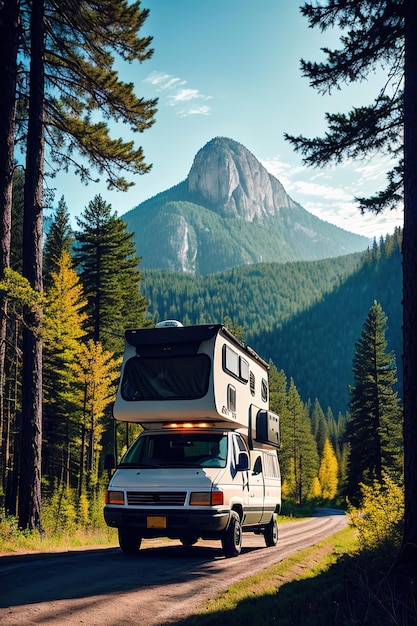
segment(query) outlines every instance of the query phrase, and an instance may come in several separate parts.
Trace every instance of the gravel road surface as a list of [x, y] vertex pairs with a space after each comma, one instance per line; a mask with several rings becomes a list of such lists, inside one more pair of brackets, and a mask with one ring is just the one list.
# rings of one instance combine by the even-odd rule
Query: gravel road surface
[[172, 623], [190, 614], [203, 602], [234, 583], [284, 559], [291, 554], [313, 544], [345, 527], [347, 523], [346, 516], [334, 510], [321, 510], [316, 516], [303, 521], [279, 525], [279, 541], [276, 547], [266, 548], [263, 537], [244, 533], [242, 554], [235, 558], [223, 558], [220, 542], [202, 541], [190, 548], [184, 548], [179, 542], [143, 541], [138, 556], [125, 556], [117, 547], [94, 550], [81, 550], [62, 553], [0, 557], [0, 626], [62, 625], [73, 626], [80, 624], [91, 626], [157, 626]]

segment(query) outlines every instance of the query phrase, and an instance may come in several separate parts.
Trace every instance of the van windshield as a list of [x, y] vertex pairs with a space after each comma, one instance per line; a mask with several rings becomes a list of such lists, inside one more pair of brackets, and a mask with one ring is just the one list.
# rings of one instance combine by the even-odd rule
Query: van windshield
[[188, 399], [200, 398], [206, 395], [208, 389], [211, 365], [210, 357], [205, 354], [194, 354], [192, 355], [182, 355], [171, 357], [141, 357], [137, 356], [130, 359], [125, 364], [121, 389], [121, 395], [125, 401]]
[[155, 468], [162, 467], [225, 467], [227, 456], [227, 436], [219, 433], [182, 433], [174, 433], [148, 434], [143, 434], [133, 443], [121, 460], [119, 467]]

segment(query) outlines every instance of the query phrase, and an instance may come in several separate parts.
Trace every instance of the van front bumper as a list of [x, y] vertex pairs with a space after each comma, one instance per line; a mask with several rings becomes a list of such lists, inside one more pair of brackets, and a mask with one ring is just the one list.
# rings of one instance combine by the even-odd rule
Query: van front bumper
[[[225, 530], [228, 524], [230, 513], [228, 509], [197, 510], [171, 509], [140, 509], [105, 505], [104, 510], [104, 517], [108, 526], [119, 528], [130, 528], [138, 530], [141, 536], [145, 538], [160, 537], [168, 537], [177, 538], [186, 534], [193, 533], [203, 538], [215, 536]], [[150, 526], [159, 520], [166, 525], [160, 528]]]

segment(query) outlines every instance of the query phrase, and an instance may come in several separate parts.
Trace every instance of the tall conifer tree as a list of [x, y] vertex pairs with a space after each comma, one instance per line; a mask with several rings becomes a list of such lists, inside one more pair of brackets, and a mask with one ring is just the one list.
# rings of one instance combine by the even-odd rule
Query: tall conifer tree
[[336, 455], [332, 446], [328, 438], [326, 438], [324, 443], [322, 456], [321, 459], [319, 471], [319, 479], [321, 490], [321, 495], [324, 500], [333, 500], [337, 494], [338, 480], [338, 472], [339, 470]]
[[122, 339], [125, 329], [130, 326], [139, 327], [145, 325], [146, 300], [140, 295], [139, 288], [141, 277], [138, 267], [140, 259], [136, 256], [132, 233], [126, 232], [126, 224], [100, 196], [96, 196], [76, 221], [80, 230], [76, 232], [77, 246], [76, 261], [88, 302], [88, 336], [96, 342], [100, 341], [105, 349], [120, 353], [123, 345]]
[[70, 223], [70, 217], [67, 205], [63, 196], [62, 196], [59, 201], [48, 233], [46, 237], [44, 249], [44, 264], [45, 284], [49, 284], [49, 276], [54, 270], [55, 272], [59, 269], [62, 257], [64, 251], [71, 254], [74, 237]]
[[290, 495], [299, 504], [303, 503], [309, 496], [314, 480], [318, 476], [319, 460], [316, 443], [312, 433], [308, 410], [301, 400], [293, 379], [290, 379], [287, 395], [286, 408], [286, 420], [282, 422], [282, 445], [281, 458], [284, 468], [283, 475], [286, 479], [286, 473], [290, 471], [293, 475], [290, 480], [294, 490]]
[[[23, 273], [33, 288], [42, 291], [42, 222], [45, 151], [50, 155], [49, 164], [55, 163], [59, 169], [73, 167], [83, 180], [93, 179], [91, 168], [106, 176], [108, 186], [124, 190], [131, 184], [122, 173], [141, 174], [149, 170], [141, 147], [137, 147], [132, 140], [112, 139], [107, 120], [112, 119], [127, 125], [134, 132], [141, 132], [153, 124], [156, 101], [147, 101], [135, 95], [133, 84], [121, 81], [115, 68], [116, 56], [125, 61], [143, 61], [151, 57], [150, 37], [140, 38], [138, 33], [148, 14], [147, 10], [141, 11], [139, 2], [107, 0], [98, 3], [87, 0], [56, 2], [52, 0], [8, 0], [0, 4], [0, 60], [4, 69], [1, 82], [2, 90], [0, 145], [1, 165], [3, 172], [0, 195], [0, 245], [5, 254], [5, 265], [10, 254], [10, 206], [15, 124], [21, 140], [26, 142], [26, 158], [23, 233]], [[19, 498], [19, 524], [25, 528], [40, 528], [40, 479], [42, 427], [42, 356], [40, 339], [41, 314], [39, 310], [27, 311], [23, 336], [22, 447]], [[15, 107], [18, 57], [20, 73], [19, 105]], [[0, 353], [0, 387], [2, 384], [4, 354]]]
[[356, 344], [353, 365], [353, 374], [355, 383], [350, 389], [350, 415], [346, 431], [347, 439], [350, 445], [350, 454], [347, 492], [350, 500], [357, 502], [360, 495], [359, 483], [364, 482], [370, 483], [374, 480], [382, 481], [383, 471], [400, 474], [402, 466], [401, 424], [402, 414], [397, 394], [393, 388], [396, 382], [395, 356], [392, 352], [388, 353], [385, 335], [387, 320], [380, 304], [376, 302], [370, 308], [361, 337]]
[[45, 309], [43, 338], [44, 342], [44, 413], [43, 417], [45, 450], [43, 467], [49, 483], [65, 487], [71, 485], [71, 474], [75, 474], [72, 465], [80, 459], [75, 459], [76, 442], [79, 437], [79, 426], [81, 419], [82, 406], [78, 401], [74, 368], [82, 348], [81, 342], [85, 334], [83, 323], [86, 318], [86, 302], [79, 279], [73, 267], [69, 251], [64, 249], [59, 258], [55, 259], [56, 269], [51, 273]]
[[391, 156], [394, 164], [387, 174], [388, 187], [369, 198], [358, 198], [360, 210], [379, 212], [385, 208], [396, 208], [404, 199], [403, 264], [403, 352], [404, 454], [405, 518], [402, 550], [397, 564], [416, 569], [417, 562], [417, 293], [415, 277], [417, 272], [417, 185], [415, 173], [417, 158], [417, 3], [413, 0], [327, 0], [321, 4], [306, 2], [301, 9], [312, 27], [318, 26], [322, 31], [337, 26], [342, 30], [340, 50], [323, 49], [328, 58], [322, 63], [302, 62], [302, 71], [310, 80], [310, 84], [321, 93], [329, 93], [347, 83], [364, 80], [378, 67], [383, 67], [381, 90], [371, 105], [353, 108], [348, 114], [326, 114], [329, 129], [323, 138], [287, 137], [303, 155], [306, 163], [314, 165], [325, 165], [331, 162], [339, 163], [345, 158], [358, 158], [382, 152]]

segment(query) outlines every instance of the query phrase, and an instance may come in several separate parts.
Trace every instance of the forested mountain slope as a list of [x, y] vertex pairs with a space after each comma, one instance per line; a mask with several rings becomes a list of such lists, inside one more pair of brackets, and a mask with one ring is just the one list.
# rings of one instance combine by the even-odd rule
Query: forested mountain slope
[[352, 368], [355, 342], [360, 338], [369, 309], [376, 300], [380, 303], [388, 319], [387, 334], [388, 350], [395, 352], [398, 378], [398, 390], [401, 398], [402, 360], [402, 281], [400, 248], [397, 244], [391, 249], [389, 244], [366, 255], [362, 266], [337, 288], [311, 307], [294, 316], [280, 327], [263, 333], [249, 332], [247, 336], [248, 342], [264, 356], [271, 358], [278, 367], [284, 369], [288, 377], [293, 377], [300, 393], [304, 400], [317, 398], [323, 408], [331, 407], [334, 414], [347, 411], [349, 399], [348, 386], [353, 383]]
[[166, 269], [197, 274], [208, 274], [238, 266], [263, 262], [279, 262], [322, 259], [365, 250], [369, 243], [367, 238], [346, 231], [317, 218], [289, 197], [281, 183], [265, 169], [257, 159], [242, 145], [230, 139], [219, 137], [207, 143], [197, 154], [186, 180], [144, 202], [122, 216], [129, 230], [134, 233], [137, 251], [141, 255], [143, 268]]
[[277, 367], [284, 370], [288, 377], [293, 377], [303, 400], [318, 398], [324, 409], [330, 406], [334, 414], [347, 411], [348, 386], [352, 381], [352, 362], [355, 342], [359, 339], [369, 308], [375, 300], [380, 302], [388, 318], [387, 338], [391, 349], [396, 352], [398, 369], [400, 374], [402, 347], [401, 322], [401, 278], [400, 233], [398, 232], [362, 255], [357, 254], [319, 261], [278, 264], [268, 263], [240, 267], [224, 272], [200, 277], [178, 272], [143, 270], [142, 291], [149, 301], [149, 312], [157, 320], [168, 318], [180, 319], [184, 324], [220, 323], [226, 315], [245, 330], [245, 340], [267, 360], [272, 359]]
[[225, 316], [230, 317], [234, 323], [242, 326], [247, 336], [254, 336], [271, 331], [297, 314], [320, 301], [324, 294], [333, 291], [350, 275], [357, 270], [361, 263], [362, 255], [358, 254], [318, 261], [286, 263], [267, 263], [238, 267], [224, 272], [203, 276], [160, 270], [142, 270], [142, 292], [149, 301], [148, 312], [157, 320], [172, 318], [181, 320], [185, 325], [222, 322]]

